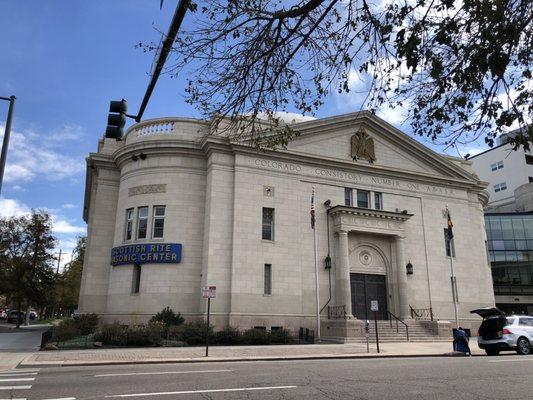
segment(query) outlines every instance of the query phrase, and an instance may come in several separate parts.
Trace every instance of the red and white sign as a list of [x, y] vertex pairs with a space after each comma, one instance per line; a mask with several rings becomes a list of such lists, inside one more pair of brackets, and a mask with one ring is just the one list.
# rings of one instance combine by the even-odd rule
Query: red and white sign
[[202, 294], [203, 298], [215, 298], [216, 296], [216, 286], [204, 286], [202, 289]]

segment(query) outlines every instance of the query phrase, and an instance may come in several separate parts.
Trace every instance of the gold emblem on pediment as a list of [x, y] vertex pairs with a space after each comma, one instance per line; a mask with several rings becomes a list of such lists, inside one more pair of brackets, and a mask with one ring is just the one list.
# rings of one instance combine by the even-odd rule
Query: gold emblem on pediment
[[365, 131], [361, 129], [357, 132], [351, 137], [351, 156], [354, 161], [361, 160], [366, 160], [372, 163], [376, 160], [373, 137], [372, 139]]

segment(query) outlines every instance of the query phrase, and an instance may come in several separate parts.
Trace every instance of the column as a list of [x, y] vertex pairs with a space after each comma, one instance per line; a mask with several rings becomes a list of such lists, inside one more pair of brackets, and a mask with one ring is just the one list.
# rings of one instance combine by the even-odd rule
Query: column
[[348, 231], [337, 231], [339, 244], [337, 258], [338, 262], [336, 268], [336, 281], [337, 305], [345, 305], [346, 314], [349, 319], [353, 318], [351, 298], [350, 275], [349, 257], [348, 238]]
[[406, 272], [406, 266], [404, 254], [404, 237], [396, 237], [396, 262], [397, 274], [398, 288], [399, 308], [400, 318], [403, 319], [410, 318], [409, 305], [409, 301], [408, 284]]

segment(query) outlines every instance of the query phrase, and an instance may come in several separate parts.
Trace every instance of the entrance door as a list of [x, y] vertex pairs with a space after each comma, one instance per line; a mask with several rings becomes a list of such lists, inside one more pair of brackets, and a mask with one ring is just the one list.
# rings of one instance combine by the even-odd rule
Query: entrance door
[[374, 318], [373, 312], [371, 310], [371, 300], [377, 300], [379, 305], [379, 310], [377, 313], [377, 319], [382, 320], [388, 319], [387, 295], [386, 282], [386, 275], [361, 274], [353, 273], [350, 274], [351, 288], [352, 310], [355, 317], [359, 319], [370, 320]]

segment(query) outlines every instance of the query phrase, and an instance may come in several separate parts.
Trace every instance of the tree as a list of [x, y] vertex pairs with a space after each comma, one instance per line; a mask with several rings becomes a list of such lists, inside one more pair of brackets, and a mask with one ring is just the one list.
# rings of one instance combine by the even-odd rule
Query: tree
[[57, 302], [61, 308], [66, 309], [71, 311], [75, 309], [78, 303], [81, 280], [86, 244], [86, 237], [77, 237], [77, 243], [73, 253], [71, 262], [67, 264], [65, 269], [58, 278], [56, 284], [56, 290]]
[[[315, 113], [330, 94], [350, 92], [353, 81], [362, 80], [363, 106], [375, 110], [383, 105], [407, 108], [414, 132], [440, 143], [451, 145], [469, 142], [482, 136], [491, 147], [498, 130], [515, 125], [522, 127], [513, 143], [528, 148], [533, 129], [529, 124], [533, 111], [533, 84], [531, 67], [533, 59], [533, 2], [528, 0], [389, 0], [372, 2], [368, 0], [208, 0], [189, 4], [196, 17], [189, 29], [183, 29], [172, 48], [176, 60], [166, 70], [176, 76], [183, 71], [188, 72], [187, 101], [195, 105], [207, 117], [214, 117], [217, 123], [230, 121], [229, 137], [248, 140], [260, 147], [283, 146], [298, 133], [281, 123], [275, 112], [296, 109], [303, 114]], [[158, 44], [139, 44], [147, 51], [159, 51]], [[266, 114], [268, 123], [258, 119]], [[265, 131], [272, 131], [276, 135], [265, 135]]]
[[[15, 304], [20, 312], [22, 305], [39, 305], [46, 301], [53, 287], [54, 280], [53, 265], [54, 257], [52, 253], [55, 243], [55, 239], [51, 234], [52, 225], [49, 215], [40, 211], [32, 211], [31, 215], [19, 217], [0, 218], [0, 294], [4, 294]], [[19, 317], [17, 328], [21, 322]]]

